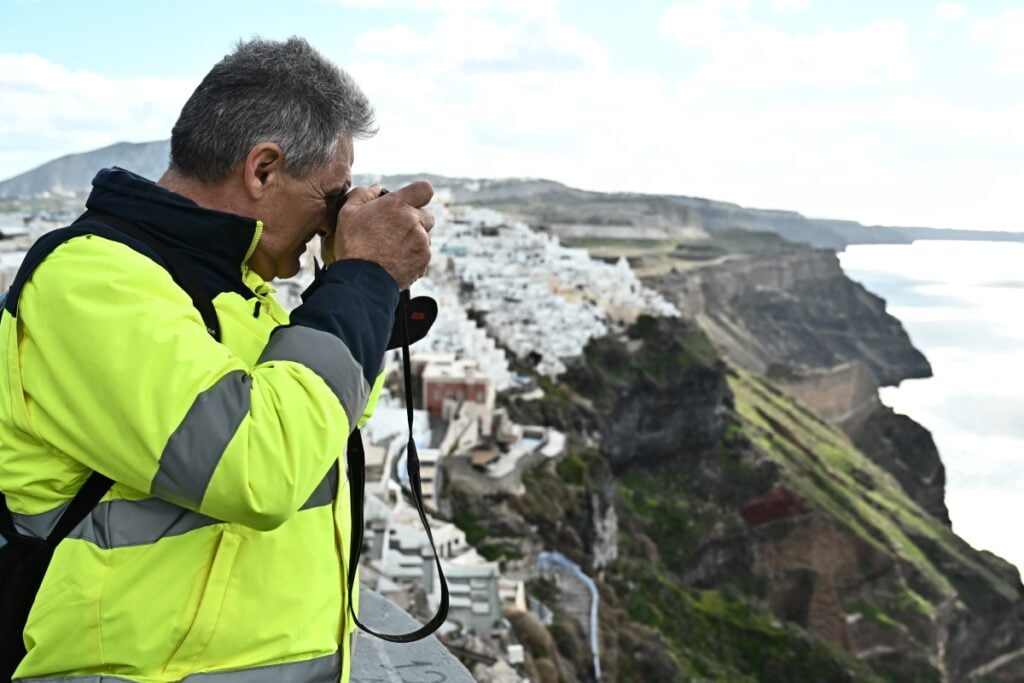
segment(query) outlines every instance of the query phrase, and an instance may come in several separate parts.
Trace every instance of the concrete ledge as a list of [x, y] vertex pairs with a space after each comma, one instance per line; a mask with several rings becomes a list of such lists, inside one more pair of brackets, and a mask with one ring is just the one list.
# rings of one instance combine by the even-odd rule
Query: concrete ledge
[[[447, 650], [435, 636], [430, 636], [420, 641], [407, 644], [394, 644], [359, 631], [356, 638], [351, 677], [351, 683], [474, 683], [474, 679], [458, 659]], [[359, 617], [362, 622], [375, 630], [386, 633], [404, 633], [418, 628], [420, 624], [396, 605], [361, 584]]]

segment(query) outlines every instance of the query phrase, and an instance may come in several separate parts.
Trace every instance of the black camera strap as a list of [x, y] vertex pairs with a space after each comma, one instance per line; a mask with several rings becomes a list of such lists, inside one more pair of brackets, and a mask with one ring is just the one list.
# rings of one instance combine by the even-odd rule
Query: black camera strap
[[[348, 598], [348, 610], [358, 627], [367, 633], [384, 640], [396, 643], [407, 643], [423, 639], [436, 631], [447, 619], [449, 607], [449, 591], [423, 504], [419, 457], [413, 437], [413, 403], [412, 376], [409, 346], [411, 342], [409, 332], [410, 306], [409, 291], [403, 291], [400, 296], [397, 331], [400, 336], [402, 352], [404, 389], [409, 436], [406, 455], [407, 469], [412, 497], [433, 553], [441, 588], [441, 597], [438, 609], [430, 621], [417, 630], [402, 634], [387, 634], [377, 632], [361, 623], [354, 610], [352, 596], [363, 543], [364, 528], [365, 474], [365, 454], [359, 429], [353, 431], [348, 442], [347, 457], [351, 510], [351, 530], [347, 572]], [[414, 312], [411, 319], [418, 320]]]

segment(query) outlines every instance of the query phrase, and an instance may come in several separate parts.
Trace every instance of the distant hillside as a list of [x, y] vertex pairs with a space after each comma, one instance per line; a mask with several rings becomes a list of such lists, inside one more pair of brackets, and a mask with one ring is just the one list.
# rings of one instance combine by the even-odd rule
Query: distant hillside
[[0, 183], [0, 198], [34, 197], [48, 194], [73, 194], [86, 192], [90, 189], [92, 180], [98, 169], [115, 165], [127, 168], [148, 178], [155, 179], [162, 175], [167, 168], [169, 157], [169, 140], [140, 143], [123, 142], [92, 151], [64, 156]]
[[459, 200], [496, 209], [532, 222], [549, 225], [557, 234], [559, 226], [573, 226], [573, 236], [580, 237], [579, 225], [592, 226], [588, 236], [601, 238], [603, 229], [610, 236], [621, 236], [622, 227], [665, 229], [673, 226], [699, 228], [712, 234], [737, 229], [775, 233], [792, 242], [840, 250], [849, 244], [868, 243], [908, 243], [916, 239], [955, 239], [1009, 241], [1024, 241], [1024, 233], [923, 228], [901, 228], [882, 226], [866, 226], [856, 221], [809, 218], [793, 211], [754, 209], [727, 202], [677, 195], [657, 195], [634, 193], [606, 193], [578, 190], [553, 181], [536, 179], [475, 180], [455, 189], [454, 194]]
[[883, 243], [909, 243], [916, 239], [1024, 241], [1024, 234], [993, 231], [953, 230], [918, 227], [906, 228], [866, 226], [856, 221], [808, 218], [794, 211], [755, 209], [725, 202], [687, 196], [632, 193], [604, 193], [576, 189], [552, 180], [523, 178], [503, 179], [448, 178], [429, 174], [405, 174], [388, 176], [359, 175], [357, 182], [382, 182], [385, 186], [396, 187], [417, 179], [428, 179], [437, 187], [448, 187], [457, 201], [492, 208], [535, 224], [545, 225], [565, 236], [623, 238], [623, 227], [636, 229], [637, 236], [650, 237], [652, 231], [665, 231], [667, 237], [679, 237], [678, 228], [697, 228], [713, 234], [739, 230], [775, 233], [792, 242], [840, 250], [850, 244]]
[[[866, 226], [854, 221], [809, 218], [792, 211], [754, 209], [726, 202], [686, 196], [631, 193], [605, 193], [580, 190], [546, 179], [485, 179], [453, 178], [424, 173], [385, 176], [357, 175], [356, 184], [380, 181], [392, 189], [416, 179], [429, 179], [437, 188], [448, 188], [457, 201], [491, 207], [532, 223], [547, 225], [555, 232], [569, 225], [573, 236], [620, 237], [636, 228], [636, 237], [647, 237], [661, 230], [682, 238], [681, 230], [713, 232], [737, 230], [773, 232], [792, 242], [840, 250], [850, 243], [908, 243], [916, 239], [950, 239], [1024, 241], [1024, 233]], [[64, 156], [0, 183], [0, 199], [87, 192], [97, 169], [118, 165], [155, 180], [166, 170], [169, 157], [169, 140], [144, 143], [121, 143], [89, 152]]]

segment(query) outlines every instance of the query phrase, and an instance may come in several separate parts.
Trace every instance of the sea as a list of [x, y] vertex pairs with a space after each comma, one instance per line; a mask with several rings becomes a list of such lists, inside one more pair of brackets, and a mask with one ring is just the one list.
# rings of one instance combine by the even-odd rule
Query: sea
[[881, 390], [882, 401], [898, 412], [907, 415], [931, 431], [947, 472], [946, 499], [954, 531], [977, 549], [989, 550], [1024, 569], [1024, 242], [918, 241], [908, 245], [852, 245], [838, 256], [847, 275], [887, 301], [887, 310], [902, 322], [915, 346], [930, 360], [934, 377], [908, 381]]

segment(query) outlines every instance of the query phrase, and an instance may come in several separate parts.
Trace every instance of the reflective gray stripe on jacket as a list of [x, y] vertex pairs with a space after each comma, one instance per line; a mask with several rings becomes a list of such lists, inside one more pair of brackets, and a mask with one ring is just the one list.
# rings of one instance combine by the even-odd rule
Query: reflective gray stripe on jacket
[[[341, 675], [341, 657], [339, 653], [323, 657], [304, 661], [227, 671], [192, 674], [181, 679], [181, 683], [338, 683]], [[66, 681], [78, 683], [107, 683], [127, 681], [131, 683], [133, 679], [109, 675], [79, 675], [64, 677], [20, 678], [15, 680], [26, 683], [60, 683]]]

